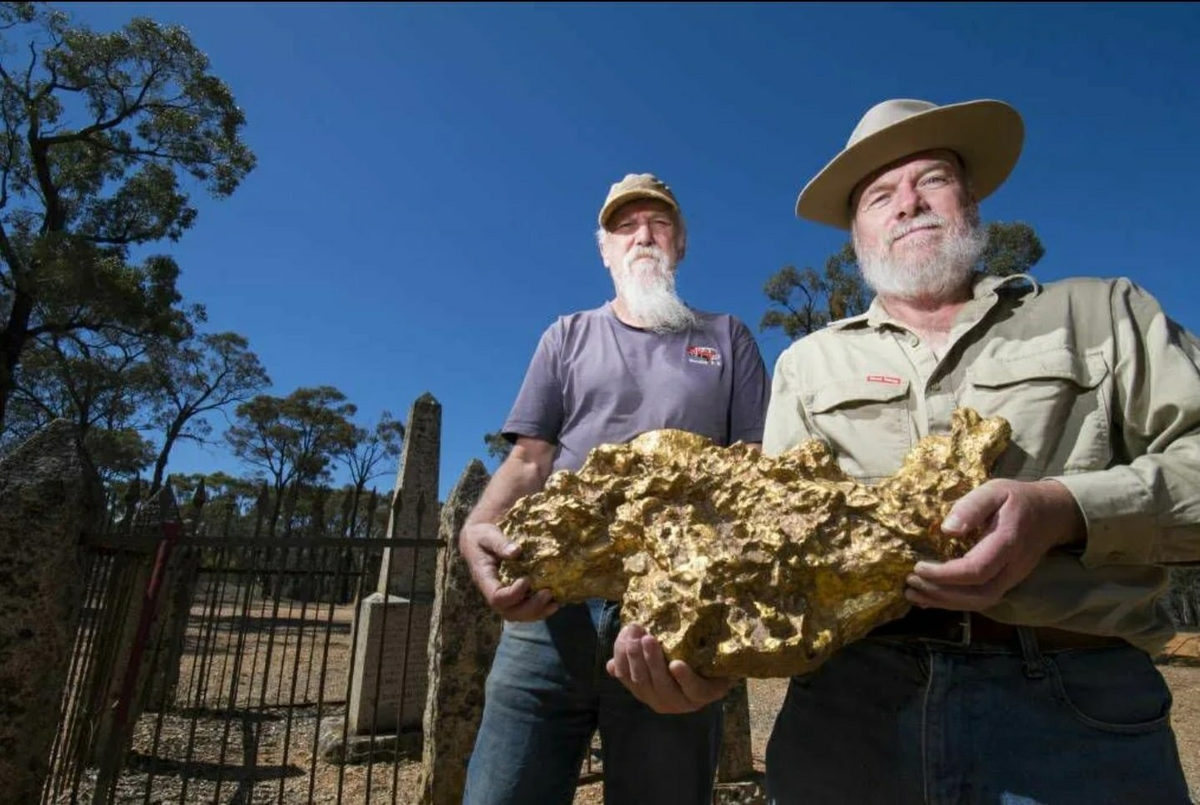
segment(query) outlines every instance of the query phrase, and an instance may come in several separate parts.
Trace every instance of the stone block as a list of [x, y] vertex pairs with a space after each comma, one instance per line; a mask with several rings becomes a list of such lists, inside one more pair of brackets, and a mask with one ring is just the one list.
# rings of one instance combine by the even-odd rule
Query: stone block
[[72, 424], [60, 420], [51, 424], [0, 460], [0, 614], [0, 776], [0, 791], [5, 802], [39, 802], [61, 711], [62, 700], [79, 619], [83, 580], [79, 552], [80, 535], [100, 513], [101, 501], [97, 479], [78, 445]]
[[358, 621], [349, 706], [349, 731], [355, 735], [377, 734], [412, 728], [420, 729], [425, 708], [428, 674], [427, 652], [432, 604], [374, 592], [362, 601], [357, 616]]

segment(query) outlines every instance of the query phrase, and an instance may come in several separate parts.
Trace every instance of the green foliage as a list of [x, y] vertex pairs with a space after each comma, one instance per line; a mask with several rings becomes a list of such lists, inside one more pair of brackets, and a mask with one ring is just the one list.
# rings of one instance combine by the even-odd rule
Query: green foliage
[[272, 535], [281, 511], [283, 491], [288, 488], [289, 519], [299, 497], [299, 484], [312, 484], [326, 476], [331, 460], [349, 450], [354, 443], [355, 427], [349, 420], [358, 410], [338, 389], [328, 386], [300, 388], [283, 398], [261, 394], [237, 406], [235, 424], [224, 434], [234, 453], [246, 463], [264, 472], [272, 483], [274, 500], [270, 523]]
[[1007, 223], [993, 222], [987, 225], [988, 243], [981, 261], [980, 269], [986, 273], [1001, 277], [1029, 272], [1044, 255], [1045, 250], [1035, 231], [1028, 225], [1022, 222]]
[[793, 340], [823, 327], [832, 321], [864, 312], [869, 304], [869, 294], [858, 273], [856, 260], [851, 243], [847, 242], [840, 250], [826, 260], [824, 271], [819, 274], [812, 268], [797, 269], [791, 265], [783, 267], [765, 282], [764, 292], [770, 301], [783, 309], [769, 309], [760, 320], [759, 331], [778, 328]]
[[354, 427], [351, 438], [337, 456], [349, 472], [354, 486], [361, 490], [367, 482], [385, 473], [387, 469], [383, 462], [398, 458], [402, 449], [406, 426], [388, 411], [384, 411], [373, 428]]
[[[848, 241], [827, 259], [822, 274], [809, 267], [799, 270], [792, 266], [785, 266], [769, 277], [764, 285], [764, 293], [772, 304], [760, 319], [759, 330], [781, 329], [789, 339], [794, 340], [822, 328], [831, 322], [865, 312], [870, 304], [871, 294], [859, 272], [852, 242]], [[980, 272], [1002, 277], [1030, 271], [1044, 254], [1044, 249], [1035, 231], [1028, 224], [993, 222], [987, 225], [988, 244], [978, 266]]]
[[143, 339], [114, 330], [80, 331], [59, 336], [46, 334], [36, 338], [27, 350], [24, 364], [13, 391], [8, 430], [14, 441], [25, 437], [58, 418], [73, 422], [81, 434], [84, 448], [103, 479], [134, 474], [145, 468], [154, 458], [154, 447], [140, 432], [139, 409], [152, 393], [151, 373]]
[[238, 333], [225, 332], [190, 337], [179, 343], [159, 341], [150, 347], [150, 387], [152, 411], [150, 423], [164, 435], [157, 455], [150, 490], [155, 491], [160, 487], [171, 450], [178, 440], [207, 441], [211, 428], [204, 415], [245, 399], [266, 386], [270, 381], [256, 354], [249, 349], [248, 341]]
[[0, 430], [5, 427], [7, 404], [18, 381], [16, 371], [36, 338], [112, 329], [177, 341], [191, 332], [176, 284], [179, 268], [171, 258], [157, 255], [133, 263], [130, 247], [180, 237], [197, 216], [184, 182], [200, 185], [219, 198], [230, 194], [254, 165], [254, 157], [239, 135], [246, 122], [227, 85], [210, 73], [208, 61], [184, 29], [137, 17], [117, 32], [99, 33], [71, 24], [66, 14], [26, 3], [0, 4]]
[[489, 458], [495, 459], [501, 462], [507, 458], [512, 448], [512, 443], [502, 435], [500, 431], [486, 433], [483, 438]]
[[362, 493], [368, 481], [383, 474], [388, 468], [384, 463], [393, 461], [401, 454], [406, 427], [388, 411], [384, 411], [373, 429], [354, 427], [352, 440], [338, 456], [351, 475], [352, 493], [344, 502], [346, 514], [343, 518], [346, 534], [352, 536], [356, 533]]

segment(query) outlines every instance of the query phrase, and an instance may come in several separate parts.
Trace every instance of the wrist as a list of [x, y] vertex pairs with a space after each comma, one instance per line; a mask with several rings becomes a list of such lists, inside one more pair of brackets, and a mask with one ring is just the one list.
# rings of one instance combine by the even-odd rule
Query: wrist
[[1037, 482], [1052, 501], [1053, 510], [1061, 514], [1054, 520], [1060, 525], [1053, 529], [1054, 538], [1053, 545], [1062, 547], [1086, 544], [1086, 520], [1074, 496], [1064, 484], [1054, 479], [1043, 479]]

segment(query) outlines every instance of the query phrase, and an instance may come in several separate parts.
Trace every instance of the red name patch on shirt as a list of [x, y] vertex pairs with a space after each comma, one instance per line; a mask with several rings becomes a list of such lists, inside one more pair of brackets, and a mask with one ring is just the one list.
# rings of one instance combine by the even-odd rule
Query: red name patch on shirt
[[893, 385], [898, 385], [902, 382], [900, 378], [891, 376], [877, 375], [870, 375], [866, 377], [868, 382], [875, 382]]
[[718, 350], [714, 347], [694, 346], [689, 346], [686, 350], [689, 362], [711, 365], [720, 365], [721, 360], [721, 356]]

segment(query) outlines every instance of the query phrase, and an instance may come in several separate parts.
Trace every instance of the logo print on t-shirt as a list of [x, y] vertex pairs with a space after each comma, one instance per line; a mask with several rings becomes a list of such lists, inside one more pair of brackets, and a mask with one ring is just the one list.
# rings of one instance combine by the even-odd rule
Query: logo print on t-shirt
[[902, 382], [901, 378], [892, 376], [880, 375], [867, 375], [867, 381], [871, 382], [883, 383], [891, 385], [898, 385]]
[[721, 356], [719, 351], [715, 347], [697, 346], [688, 346], [686, 350], [689, 362], [693, 363], [716, 366], [721, 366]]

